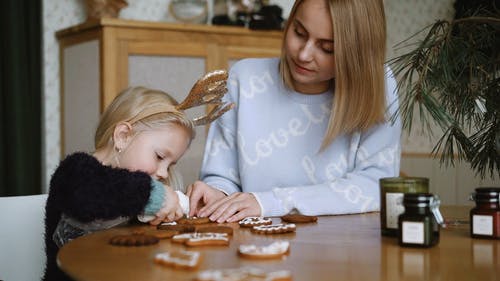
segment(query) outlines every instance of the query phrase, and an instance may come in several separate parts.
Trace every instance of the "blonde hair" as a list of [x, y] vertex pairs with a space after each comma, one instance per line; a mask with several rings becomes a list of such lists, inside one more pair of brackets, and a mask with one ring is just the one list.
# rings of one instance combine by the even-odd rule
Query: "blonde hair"
[[[321, 150], [330, 145], [337, 136], [344, 134], [351, 134], [357, 131], [364, 131], [385, 120], [386, 101], [385, 96], [385, 72], [384, 68], [386, 45], [386, 26], [383, 0], [324, 0], [328, 4], [333, 25], [335, 72], [334, 81], [335, 79], [334, 99], [328, 126], [321, 146]], [[285, 46], [286, 34], [290, 29], [291, 24], [298, 8], [305, 0], [296, 0], [290, 14], [289, 19], [286, 25], [283, 40], [280, 64], [280, 74], [284, 83], [288, 88], [293, 89], [292, 79], [289, 66], [286, 59]]]
[[[143, 87], [131, 87], [121, 92], [106, 109], [101, 116], [95, 135], [94, 141], [95, 149], [99, 150], [114, 144], [113, 135], [116, 126], [121, 122], [129, 122], [136, 134], [141, 131], [155, 129], [173, 123], [177, 124], [185, 128], [193, 139], [195, 135], [194, 125], [191, 120], [181, 111], [176, 110], [175, 107], [178, 103], [173, 97], [164, 92]], [[180, 189], [182, 184], [181, 179], [173, 166], [169, 166], [168, 177], [165, 183], [171, 186], [175, 189]], [[152, 108], [162, 108], [162, 110], [151, 111]]]

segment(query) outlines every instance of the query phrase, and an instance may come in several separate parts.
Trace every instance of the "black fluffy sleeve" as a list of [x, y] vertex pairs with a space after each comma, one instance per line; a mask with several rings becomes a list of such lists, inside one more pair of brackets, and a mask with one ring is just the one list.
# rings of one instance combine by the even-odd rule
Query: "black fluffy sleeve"
[[90, 155], [83, 153], [76, 153], [69, 156], [62, 161], [52, 176], [45, 211], [45, 231], [46, 265], [43, 281], [55, 280], [62, 281], [72, 279], [58, 268], [56, 258], [59, 249], [53, 241], [52, 237], [62, 213], [66, 214], [82, 222], [89, 222], [99, 218], [105, 220], [125, 216], [130, 217], [141, 213], [148, 201], [151, 190], [151, 177], [144, 172], [131, 172], [127, 170], [108, 167], [103, 165]]
[[75, 153], [64, 159], [56, 170], [51, 180], [49, 194], [51, 201], [59, 211], [82, 222], [88, 222], [97, 219], [112, 219], [121, 216], [133, 216], [139, 214], [147, 204], [151, 190], [151, 177], [144, 172], [131, 172], [125, 169], [114, 168], [102, 165], [96, 158], [84, 153]]

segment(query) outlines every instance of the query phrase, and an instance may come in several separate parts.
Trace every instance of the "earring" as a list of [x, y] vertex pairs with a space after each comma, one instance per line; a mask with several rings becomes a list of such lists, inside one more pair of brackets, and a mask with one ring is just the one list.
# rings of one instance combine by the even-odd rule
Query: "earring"
[[122, 149], [120, 148], [115, 148], [116, 153], [114, 155], [114, 159], [116, 163], [117, 167], [121, 167], [119, 159], [119, 156], [122, 151]]

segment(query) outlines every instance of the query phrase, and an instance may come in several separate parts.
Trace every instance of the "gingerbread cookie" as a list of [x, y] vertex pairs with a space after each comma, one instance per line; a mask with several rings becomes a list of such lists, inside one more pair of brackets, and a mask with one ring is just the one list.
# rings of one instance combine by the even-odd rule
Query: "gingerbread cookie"
[[153, 236], [144, 234], [130, 234], [126, 235], [119, 235], [112, 237], [109, 241], [110, 245], [121, 246], [145, 246], [155, 244], [159, 242], [159, 239]]
[[173, 237], [175, 235], [180, 233], [179, 231], [171, 230], [161, 230], [154, 228], [150, 228], [146, 229], [141, 229], [135, 230], [131, 233], [136, 234], [144, 234], [153, 236], [159, 239], [165, 239]]
[[183, 233], [194, 232], [196, 228], [194, 226], [190, 225], [181, 225], [174, 222], [176, 224], [168, 223], [162, 223], [157, 226], [157, 229], [160, 230], [176, 231], [179, 233]]
[[243, 281], [247, 280], [260, 281], [292, 281], [292, 276], [290, 272], [285, 270], [269, 272], [266, 272], [260, 269], [256, 268], [246, 267], [241, 268], [230, 269], [214, 270], [206, 270], [199, 273], [195, 280], [198, 281], [223, 281], [227, 280], [236, 281]]
[[179, 234], [172, 237], [172, 242], [179, 243], [183, 243], [187, 246], [225, 246], [229, 245], [229, 239], [227, 233], [185, 233], [183, 234]]
[[198, 252], [180, 250], [178, 251], [172, 251], [160, 253], [155, 255], [154, 261], [157, 263], [168, 266], [176, 268], [187, 269], [191, 269], [195, 268], [199, 265], [200, 259], [200, 253]]
[[211, 222], [209, 218], [207, 217], [202, 218], [200, 217], [189, 217], [185, 216], [178, 220], [177, 221], [178, 224], [185, 225], [205, 224]]
[[290, 245], [288, 241], [277, 241], [267, 246], [245, 245], [239, 245], [238, 253], [241, 257], [259, 259], [271, 259], [280, 258], [284, 255], [289, 253], [289, 247]]
[[205, 226], [196, 228], [196, 232], [203, 233], [211, 232], [212, 233], [225, 233], [228, 235], [233, 235], [233, 228], [228, 226], [210, 225], [209, 226]]
[[255, 226], [252, 228], [252, 232], [262, 234], [277, 234], [295, 232], [296, 228], [296, 224], [291, 224], [286, 223], [288, 224], [275, 224], [267, 225]]
[[264, 225], [268, 225], [272, 224], [272, 220], [271, 218], [259, 217], [247, 217], [240, 221], [239, 220], [239, 225], [242, 227], [250, 227]]
[[316, 222], [318, 218], [315, 216], [310, 216], [299, 214], [289, 214], [287, 215], [281, 217], [281, 218], [283, 222], [296, 223], [309, 223]]

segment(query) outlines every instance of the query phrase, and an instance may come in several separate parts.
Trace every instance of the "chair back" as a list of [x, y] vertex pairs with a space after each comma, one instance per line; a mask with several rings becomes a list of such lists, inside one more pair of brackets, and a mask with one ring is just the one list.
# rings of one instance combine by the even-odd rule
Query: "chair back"
[[46, 259], [44, 245], [44, 221], [45, 205], [47, 198], [47, 194], [40, 195], [0, 197], [0, 280], [11, 281], [41, 280]]

